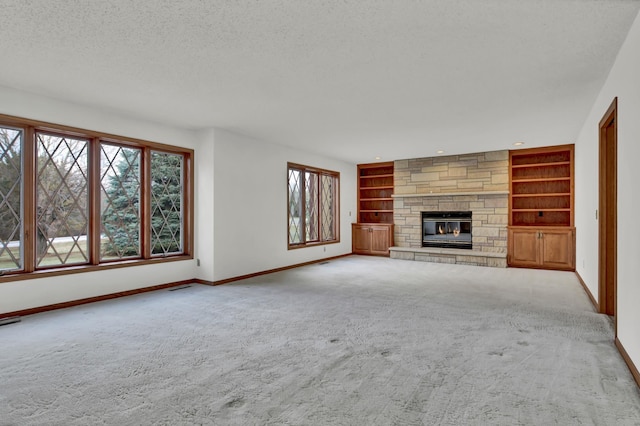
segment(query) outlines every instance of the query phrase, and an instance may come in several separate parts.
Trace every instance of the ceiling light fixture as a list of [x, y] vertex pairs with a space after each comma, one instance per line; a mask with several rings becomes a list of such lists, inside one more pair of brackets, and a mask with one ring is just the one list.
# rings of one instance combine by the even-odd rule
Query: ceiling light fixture
[[376, 160], [380, 160], [382, 158], [380, 156], [376, 156], [375, 158]]
[[444, 150], [439, 150], [435, 152], [437, 152], [437, 154], [443, 154], [444, 152]]
[[518, 141], [520, 142], [516, 142], [512, 144], [515, 146], [520, 146], [524, 145], [524, 142]]

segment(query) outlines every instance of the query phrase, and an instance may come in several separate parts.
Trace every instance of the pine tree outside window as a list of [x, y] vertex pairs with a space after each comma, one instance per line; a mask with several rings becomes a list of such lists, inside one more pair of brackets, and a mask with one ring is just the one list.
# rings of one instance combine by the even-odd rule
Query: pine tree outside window
[[141, 223], [140, 195], [141, 189], [140, 163], [141, 157], [141, 149], [131, 148], [101, 143], [101, 177], [101, 242], [100, 247], [102, 260], [121, 259], [131, 257], [139, 257], [141, 253], [140, 229]]
[[174, 146], [126, 138], [14, 117], [0, 115], [0, 282], [135, 265], [193, 258], [193, 150]]

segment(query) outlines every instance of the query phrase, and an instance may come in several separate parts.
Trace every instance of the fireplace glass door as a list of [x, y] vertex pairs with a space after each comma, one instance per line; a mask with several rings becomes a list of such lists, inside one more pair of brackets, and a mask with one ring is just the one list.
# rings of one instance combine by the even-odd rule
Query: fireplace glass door
[[422, 212], [422, 247], [429, 247], [456, 248], [463, 249], [472, 249], [471, 212], [463, 211], [455, 212]]

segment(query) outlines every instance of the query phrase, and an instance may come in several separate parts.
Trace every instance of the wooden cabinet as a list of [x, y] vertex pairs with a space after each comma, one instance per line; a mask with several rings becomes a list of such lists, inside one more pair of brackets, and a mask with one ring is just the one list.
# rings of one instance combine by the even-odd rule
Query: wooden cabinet
[[574, 186], [574, 145], [569, 145], [510, 151], [510, 181], [508, 243], [508, 266], [535, 267], [553, 269], [575, 269]]
[[382, 162], [384, 163], [361, 164], [357, 166], [358, 176], [358, 210], [357, 215], [358, 223], [352, 224], [352, 252], [358, 254], [389, 256], [389, 247], [393, 246], [393, 208], [394, 166], [393, 162]]
[[389, 249], [393, 244], [393, 224], [374, 224], [352, 223], [352, 249], [353, 253], [357, 254], [389, 256]]
[[538, 268], [568, 270], [575, 270], [575, 227], [547, 227], [543, 228], [525, 227], [510, 227], [508, 245], [508, 262], [510, 266], [514, 266]]

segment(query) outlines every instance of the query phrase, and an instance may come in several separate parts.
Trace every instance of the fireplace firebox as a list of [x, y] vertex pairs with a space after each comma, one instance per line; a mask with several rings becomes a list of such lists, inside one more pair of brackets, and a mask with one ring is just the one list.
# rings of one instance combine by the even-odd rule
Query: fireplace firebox
[[472, 249], [472, 211], [428, 211], [422, 213], [422, 247], [429, 247], [452, 248], [465, 249]]

